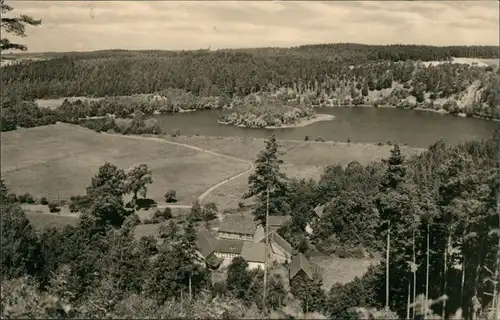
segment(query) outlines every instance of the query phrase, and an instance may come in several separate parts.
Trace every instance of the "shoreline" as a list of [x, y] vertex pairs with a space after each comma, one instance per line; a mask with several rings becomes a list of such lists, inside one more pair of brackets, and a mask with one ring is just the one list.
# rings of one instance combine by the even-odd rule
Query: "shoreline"
[[[418, 107], [413, 108], [398, 108], [405, 110], [412, 110], [430, 112], [435, 113], [441, 115], [449, 115], [457, 117], [475, 119], [485, 120], [489, 121], [500, 122], [500, 119], [466, 115], [465, 113], [461, 112], [455, 114], [449, 112], [442, 108], [438, 109], [434, 109]], [[372, 108], [397, 109], [397, 107], [392, 105], [380, 105], [376, 106], [364, 104], [360, 105], [341, 105], [327, 106], [315, 105], [314, 108]]]
[[236, 127], [254, 129], [268, 129], [273, 130], [275, 129], [294, 128], [304, 127], [318, 122], [327, 121], [331, 121], [335, 119], [335, 115], [323, 114], [317, 114], [313, 117], [315, 118], [307, 119], [302, 119], [297, 122], [298, 123], [280, 126], [276, 126], [254, 127], [250, 127], [243, 125], [236, 125], [226, 122], [218, 120], [217, 121], [218, 124], [223, 125], [231, 125]]
[[302, 119], [297, 122], [298, 123], [287, 125], [279, 126], [267, 126], [263, 128], [266, 129], [273, 129], [292, 128], [296, 128], [303, 127], [319, 122], [327, 121], [331, 121], [337, 118], [333, 115], [325, 114], [317, 114], [313, 117], [315, 118], [307, 119]]
[[[455, 113], [451, 113], [441, 108], [437, 109], [424, 108], [420, 107], [413, 108], [400, 108], [406, 110], [414, 110], [430, 112], [442, 115], [451, 115], [463, 118], [469, 118], [500, 122], [500, 119], [480, 116], [470, 116], [462, 112]], [[352, 104], [336, 105], [324, 105], [316, 104], [312, 106], [314, 109], [319, 108], [398, 108], [395, 106], [386, 104], [375, 106], [371, 104], [362, 104], [356, 105]], [[78, 97], [69, 97], [53, 99], [35, 99], [35, 101], [40, 108], [56, 109], [61, 106], [54, 106], [40, 105], [40, 102], [45, 101], [51, 101], [60, 100], [61, 102], [65, 99], [72, 101], [79, 99], [82, 100], [97, 101], [108, 97]], [[181, 108], [177, 111], [165, 112], [161, 112], [157, 110], [154, 111], [153, 115], [173, 115], [177, 113], [189, 113], [197, 111], [204, 110], [203, 108], [197, 109], [183, 109]], [[301, 127], [306, 125], [298, 125], [285, 125], [278, 127], [273, 126], [263, 127], [268, 129], [287, 128]], [[90, 120], [104, 118], [107, 116], [98, 116], [96, 117], [89, 117], [81, 118], [78, 120]], [[211, 108], [211, 110], [216, 110], [222, 108]], [[251, 128], [244, 126], [238, 126], [236, 127]], [[226, 123], [217, 121], [221, 124], [228, 124]], [[127, 96], [118, 96], [122, 98]], [[133, 114], [129, 115], [133, 117]], [[318, 121], [314, 121], [313, 123]]]

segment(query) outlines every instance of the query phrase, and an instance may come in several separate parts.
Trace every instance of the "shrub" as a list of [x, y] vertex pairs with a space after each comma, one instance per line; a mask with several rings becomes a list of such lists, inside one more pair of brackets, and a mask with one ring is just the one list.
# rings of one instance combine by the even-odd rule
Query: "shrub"
[[41, 197], [40, 202], [40, 204], [44, 205], [48, 205], [49, 203], [46, 197]]
[[20, 203], [22, 203], [33, 204], [35, 202], [34, 198], [31, 194], [27, 193], [20, 195], [17, 198]]
[[156, 206], [156, 202], [154, 200], [145, 198], [139, 198], [141, 199], [137, 199], [135, 203], [136, 208], [141, 209], [146, 209], [146, 210], [152, 207]]
[[213, 291], [214, 295], [219, 296], [223, 296], [227, 293], [228, 289], [225, 282], [223, 281], [218, 281], [213, 284]]
[[167, 220], [172, 218], [172, 213], [170, 208], [166, 208], [163, 210], [157, 209], [153, 215], [153, 219], [162, 220]]
[[309, 136], [306, 135], [304, 141], [309, 141], [310, 140]]
[[22, 194], [17, 197], [19, 203], [24, 203], [26, 202], [26, 198], [27, 194]]
[[17, 202], [19, 201], [17, 196], [15, 196], [17, 195], [13, 193], [9, 193], [7, 196], [7, 198], [8, 202], [12, 203]]
[[200, 204], [198, 200], [195, 200], [193, 203], [188, 219], [190, 219], [195, 222], [202, 221], [203, 219], [203, 211]]
[[203, 211], [203, 220], [208, 221], [212, 220], [216, 218], [217, 218], [218, 209], [215, 203], [213, 202], [211, 202], [204, 206]]
[[180, 136], [180, 129], [176, 129], [172, 130], [171, 134], [169, 134], [173, 137], [177, 137]]
[[172, 189], [166, 192], [164, 196], [165, 198], [165, 202], [169, 203], [173, 203], [177, 202], [176, 195], [176, 191]]
[[26, 203], [29, 204], [33, 204], [35, 203], [35, 199], [32, 195], [28, 194], [27, 193], [26, 199]]
[[136, 226], [141, 224], [141, 222], [140, 217], [136, 214], [132, 214], [125, 219], [124, 224], [125, 225]]
[[48, 204], [49, 210], [52, 213], [57, 213], [61, 211], [61, 209], [59, 208], [57, 203], [56, 202], [52, 202]]
[[315, 141], [320, 142], [325, 142], [325, 140], [321, 137], [319, 137], [315, 139]]

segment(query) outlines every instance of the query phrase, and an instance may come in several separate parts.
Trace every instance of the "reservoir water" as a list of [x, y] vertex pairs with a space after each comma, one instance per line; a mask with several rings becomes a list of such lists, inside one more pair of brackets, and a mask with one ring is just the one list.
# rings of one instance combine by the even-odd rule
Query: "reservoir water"
[[390, 108], [317, 108], [316, 113], [321, 114], [330, 114], [336, 117], [333, 121], [318, 122], [305, 127], [276, 129], [263, 129], [243, 128], [227, 125], [219, 125], [216, 120], [221, 110], [210, 110], [155, 116], [163, 130], [169, 132], [175, 129], [180, 129], [182, 135], [231, 136], [261, 138], [267, 138], [274, 130], [278, 139], [303, 140], [307, 135], [312, 140], [320, 137], [325, 140], [346, 142], [348, 139], [352, 142], [373, 143], [398, 142], [409, 146], [426, 148], [442, 137], [448, 144], [455, 144], [476, 138], [486, 138], [491, 135], [499, 123], [493, 121], [438, 114], [433, 112]]

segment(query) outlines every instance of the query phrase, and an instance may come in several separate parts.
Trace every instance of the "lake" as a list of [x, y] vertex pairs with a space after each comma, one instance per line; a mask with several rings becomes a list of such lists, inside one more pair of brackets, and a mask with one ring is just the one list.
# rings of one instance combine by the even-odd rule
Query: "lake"
[[263, 129], [243, 128], [227, 125], [219, 125], [216, 120], [221, 110], [208, 110], [167, 115], [160, 115], [155, 117], [164, 131], [169, 132], [174, 129], [180, 129], [182, 135], [201, 135], [225, 137], [229, 136], [261, 138], [267, 138], [274, 130], [278, 139], [303, 140], [307, 135], [312, 140], [321, 137], [326, 140], [346, 142], [349, 138], [351, 142], [372, 143], [399, 142], [402, 146], [405, 142], [409, 146], [426, 148], [442, 137], [448, 144], [455, 144], [476, 138], [488, 138], [500, 123], [481, 119], [466, 118], [450, 115], [444, 115], [426, 111], [389, 108], [317, 108], [316, 113], [321, 114], [330, 114], [336, 117], [333, 121], [318, 122], [305, 127], [276, 129]]

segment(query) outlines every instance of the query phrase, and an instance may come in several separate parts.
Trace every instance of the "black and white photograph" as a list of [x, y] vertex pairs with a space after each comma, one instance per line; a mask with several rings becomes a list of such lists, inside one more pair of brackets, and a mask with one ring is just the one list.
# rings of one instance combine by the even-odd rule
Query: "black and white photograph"
[[418, 320], [500, 320], [500, 1], [295, 1], [135, 0], [95, 1], [1, 0], [0, 55], [0, 162], [0, 319], [170, 319], [235, 320], [239, 319]]

